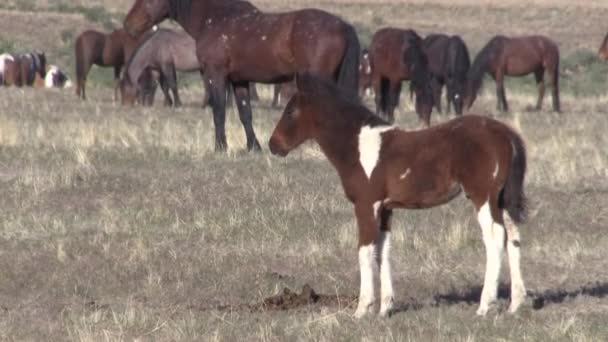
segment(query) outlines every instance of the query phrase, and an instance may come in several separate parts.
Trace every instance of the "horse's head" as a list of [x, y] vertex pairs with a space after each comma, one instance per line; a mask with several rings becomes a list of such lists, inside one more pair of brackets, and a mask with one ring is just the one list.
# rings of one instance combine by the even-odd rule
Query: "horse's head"
[[154, 26], [170, 16], [171, 8], [171, 0], [136, 0], [126, 17], [123, 24], [125, 30], [133, 37], [139, 37]]
[[46, 74], [47, 67], [47, 63], [45, 53], [43, 52], [35, 52], [35, 54], [37, 58], [39, 64], [36, 66], [38, 67], [37, 71], [42, 79], [44, 79]]
[[138, 96], [138, 92], [136, 87], [125, 77], [120, 80], [119, 86], [121, 95], [121, 104], [127, 106], [131, 106], [135, 104], [137, 100]]
[[281, 117], [275, 128], [269, 141], [269, 148], [272, 153], [284, 157], [291, 151], [307, 140], [313, 137], [314, 119], [314, 111], [308, 103], [307, 98], [307, 88], [313, 85], [314, 80], [308, 75], [297, 76], [296, 82], [297, 91], [287, 104]]
[[608, 61], [608, 34], [607, 34], [603, 41], [601, 46], [599, 50], [599, 55], [600, 59], [605, 60], [603, 61]]
[[455, 111], [459, 115], [463, 114], [463, 109], [465, 105], [466, 93], [467, 93], [466, 88], [466, 81], [453, 81], [447, 86], [451, 88], [450, 93], [451, 98], [449, 99], [453, 102]]
[[423, 51], [421, 47], [420, 40], [413, 37], [409, 41], [409, 46], [406, 50], [404, 56], [404, 61], [408, 68], [410, 75], [410, 91], [416, 95], [415, 103], [416, 111], [420, 118], [429, 126], [430, 115], [432, 111], [433, 103], [432, 75], [429, 69], [427, 56]]
[[462, 103], [464, 111], [465, 110], [467, 110], [471, 108], [477, 97], [480, 86], [476, 85], [476, 81], [469, 79], [468, 78], [464, 85], [464, 95]]

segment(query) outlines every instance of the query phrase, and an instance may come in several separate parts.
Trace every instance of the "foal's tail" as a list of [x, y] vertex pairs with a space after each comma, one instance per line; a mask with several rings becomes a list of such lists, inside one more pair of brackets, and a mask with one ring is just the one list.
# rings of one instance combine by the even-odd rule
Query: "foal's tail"
[[349, 94], [355, 97], [358, 97], [359, 77], [359, 68], [360, 46], [359, 40], [355, 29], [350, 24], [346, 24], [346, 48], [344, 56], [341, 63], [337, 79], [337, 84], [342, 88], [348, 91]]
[[500, 198], [501, 207], [507, 210], [508, 214], [515, 223], [523, 222], [526, 218], [527, 214], [527, 201], [524, 192], [524, 186], [523, 184], [527, 166], [526, 152], [525, 145], [519, 134], [513, 132], [510, 138], [513, 151], [512, 159], [509, 173]]

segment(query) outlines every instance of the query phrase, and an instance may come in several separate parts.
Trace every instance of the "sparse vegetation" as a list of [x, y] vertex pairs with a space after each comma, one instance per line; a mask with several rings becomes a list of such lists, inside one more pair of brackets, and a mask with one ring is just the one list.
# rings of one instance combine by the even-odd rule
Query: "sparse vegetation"
[[[355, 219], [337, 176], [315, 145], [307, 144], [284, 160], [271, 156], [267, 150], [257, 155], [244, 152], [245, 136], [234, 107], [228, 113], [227, 132], [230, 151], [226, 154], [214, 154], [211, 110], [198, 108], [203, 94], [197, 74], [181, 92], [186, 107], [175, 110], [164, 108], [158, 95], [156, 108], [124, 108], [112, 102], [112, 88], [104, 84], [103, 77], [112, 78], [111, 71], [97, 68], [86, 102], [78, 101], [72, 91], [0, 88], [0, 250], [0, 338], [8, 340], [312, 340], [319, 341], [360, 340], [482, 340], [581, 340], [600, 341], [608, 339], [608, 277], [605, 271], [608, 240], [608, 135], [608, 85], [598, 74], [606, 75], [606, 66], [591, 57], [602, 34], [594, 25], [564, 29], [562, 16], [584, 22], [608, 15], [608, 10], [578, 6], [551, 16], [534, 16], [518, 19], [509, 3], [496, 12], [490, 7], [483, 10], [493, 19], [482, 27], [470, 3], [446, 5], [437, 0], [427, 12], [414, 0], [407, 8], [379, 5], [312, 3], [354, 21], [360, 33], [376, 31], [371, 15], [382, 15], [385, 25], [406, 22], [425, 31], [455, 31], [462, 22], [444, 14], [467, 12], [470, 22], [460, 30], [476, 50], [499, 24], [507, 22], [525, 32], [537, 30], [537, 17], [562, 47], [563, 114], [551, 113], [547, 95], [545, 112], [524, 112], [537, 98], [533, 79], [510, 80], [507, 89], [512, 113], [496, 115], [494, 85], [490, 80], [473, 110], [508, 122], [521, 132], [527, 141], [529, 164], [526, 190], [531, 201], [531, 218], [522, 228], [522, 266], [530, 297], [517, 315], [505, 314], [508, 292], [502, 291], [499, 306], [484, 319], [474, 316], [486, 259], [472, 205], [463, 197], [439, 208], [421, 211], [397, 211], [394, 224], [393, 267], [399, 312], [389, 319], [353, 319], [350, 298], [356, 297], [359, 285]], [[347, 299], [331, 305], [310, 305], [287, 311], [242, 309], [288, 289], [298, 290], [308, 283], [319, 293]], [[262, 102], [254, 105], [254, 124], [261, 143], [266, 142], [281, 111], [270, 109], [271, 87], [259, 87]], [[70, 29], [77, 33], [81, 26], [61, 27], [45, 48], [51, 56], [65, 53]], [[397, 122], [406, 129], [419, 126], [408, 97], [403, 95]], [[23, 44], [18, 31], [9, 39], [2, 30], [0, 47]], [[292, 3], [264, 2], [266, 8], [300, 7]], [[433, 114], [433, 124], [449, 119], [447, 115]]]

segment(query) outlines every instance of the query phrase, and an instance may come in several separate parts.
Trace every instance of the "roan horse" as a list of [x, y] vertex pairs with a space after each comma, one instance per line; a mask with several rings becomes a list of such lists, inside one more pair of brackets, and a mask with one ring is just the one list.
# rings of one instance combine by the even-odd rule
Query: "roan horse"
[[298, 91], [288, 104], [269, 141], [269, 148], [273, 154], [284, 156], [307, 140], [314, 139], [339, 174], [347, 198], [353, 203], [359, 229], [359, 260], [361, 275], [359, 303], [355, 315], [361, 317], [372, 309], [375, 300], [374, 274], [379, 267], [381, 288], [380, 314], [384, 316], [391, 314], [394, 298], [389, 259], [392, 210], [398, 208], [416, 209], [434, 207], [448, 202], [463, 191], [475, 206], [485, 245], [487, 259], [485, 279], [477, 314], [485, 316], [491, 303], [496, 300], [501, 261], [506, 246], [510, 265], [511, 285], [511, 302], [509, 311], [514, 312], [525, 299], [526, 293], [520, 270], [520, 237], [516, 224], [525, 219], [525, 200], [523, 185], [526, 168], [526, 151], [521, 137], [505, 124], [483, 116], [469, 115], [460, 117], [428, 129], [408, 132], [399, 129], [367, 110], [365, 106], [345, 95], [331, 83], [304, 75], [297, 79]]
[[601, 46], [600, 46], [598, 54], [600, 59], [607, 61], [608, 59], [608, 34], [606, 34]]
[[452, 103], [457, 114], [462, 114], [467, 74], [471, 65], [469, 53], [465, 43], [460, 36], [450, 36], [442, 34], [432, 34], [425, 37], [422, 44], [429, 62], [429, 68], [432, 75], [432, 86], [435, 105], [439, 112], [442, 112], [441, 103], [442, 86], [446, 86], [447, 113], [450, 113]]
[[[123, 105], [129, 105], [134, 103], [138, 94], [142, 92], [140, 78], [144, 73], [153, 70], [160, 73], [160, 84], [165, 96], [165, 105], [181, 106], [181, 101], [178, 95], [176, 70], [188, 72], [192, 72], [200, 70], [195, 48], [196, 44], [193, 38], [185, 32], [179, 32], [166, 29], [159, 29], [137, 47], [126, 65], [124, 74], [120, 82], [121, 101]], [[169, 93], [169, 89], [173, 94], [173, 101]]]
[[114, 93], [114, 97], [116, 100], [118, 90], [120, 74], [123, 67], [127, 62], [141, 40], [134, 38], [122, 29], [118, 29], [108, 34], [92, 30], [85, 31], [78, 36], [75, 43], [76, 75], [76, 95], [82, 99], [86, 99], [86, 79], [92, 65], [96, 65], [104, 67], [113, 67], [115, 84]]
[[430, 126], [430, 116], [433, 104], [433, 100], [427, 58], [422, 49], [420, 36], [414, 30], [405, 30], [394, 28], [385, 28], [376, 32], [373, 37], [369, 48], [371, 69], [372, 69], [372, 83], [375, 94], [376, 113], [392, 122], [394, 121], [394, 111], [399, 102], [402, 81], [410, 80], [410, 90], [416, 94], [416, 112], [425, 125]]
[[0, 55], [0, 74], [1, 84], [7, 86], [14, 85], [19, 87], [26, 86], [33, 86], [37, 77], [44, 79], [46, 72], [46, 57], [44, 53], [38, 52], [30, 53], [17, 55], [5, 54]]
[[351, 91], [352, 96], [357, 97], [359, 56], [360, 49], [358, 37], [353, 27], [338, 17], [320, 10], [309, 9], [276, 14], [264, 13], [247, 1], [235, 0], [136, 0], [125, 20], [124, 27], [132, 36], [137, 36], [157, 23], [169, 18], [179, 23], [197, 41], [197, 56], [210, 85], [215, 128], [215, 150], [222, 151], [227, 149], [225, 130], [225, 89], [228, 83], [233, 86], [240, 118], [245, 129], [248, 150], [260, 150], [260, 146], [253, 129], [249, 87], [249, 82], [278, 83], [292, 79], [295, 73], [307, 71], [335, 81], [341, 86]]
[[523, 76], [534, 72], [538, 90], [538, 99], [535, 110], [541, 110], [545, 91], [545, 84], [544, 80], [545, 72], [548, 71], [551, 78], [553, 110], [557, 112], [561, 112], [559, 94], [559, 60], [560, 56], [558, 47], [555, 42], [546, 37], [537, 35], [511, 38], [499, 35], [494, 37], [483, 47], [474, 60], [467, 77], [467, 93], [465, 97], [465, 107], [470, 108], [475, 100], [483, 81], [484, 74], [489, 73], [496, 82], [497, 101], [497, 109], [503, 111], [508, 111], [509, 109], [505, 94], [504, 83], [504, 76]]

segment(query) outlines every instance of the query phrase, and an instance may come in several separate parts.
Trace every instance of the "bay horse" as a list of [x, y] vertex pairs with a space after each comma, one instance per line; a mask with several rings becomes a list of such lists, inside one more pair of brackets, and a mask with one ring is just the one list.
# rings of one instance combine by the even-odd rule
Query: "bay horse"
[[102, 67], [113, 67], [115, 87], [114, 88], [114, 99], [116, 99], [117, 95], [121, 71], [135, 49], [143, 37], [135, 38], [130, 35], [123, 29], [117, 29], [109, 33], [104, 33], [93, 30], [87, 30], [83, 32], [76, 38], [75, 47], [76, 75], [76, 94], [79, 98], [86, 99], [86, 78], [93, 64]]
[[607, 61], [608, 59], [608, 34], [606, 34], [606, 35], [603, 41], [602, 40], [602, 45], [600, 46], [598, 54], [599, 54], [599, 58], [605, 61]]
[[42, 52], [34, 52], [30, 53], [20, 54], [19, 55], [5, 54], [0, 55], [0, 66], [2, 77], [2, 83], [7, 86], [14, 85], [18, 87], [27, 86], [33, 86], [37, 77], [44, 78], [46, 74], [46, 55]]
[[369, 48], [370, 60], [372, 72], [372, 85], [375, 93], [376, 113], [391, 122], [394, 122], [394, 111], [399, 102], [402, 81], [410, 80], [410, 91], [416, 94], [415, 108], [418, 115], [427, 128], [430, 124], [430, 117], [433, 103], [427, 57], [422, 49], [422, 38], [413, 30], [407, 30], [389, 27], [381, 29], [374, 34]]
[[461, 37], [456, 35], [450, 36], [443, 34], [431, 34], [424, 38], [422, 44], [429, 62], [429, 68], [432, 75], [432, 81], [433, 97], [435, 106], [439, 112], [442, 112], [441, 101], [442, 89], [445, 84], [446, 89], [447, 113], [450, 114], [452, 103], [456, 113], [461, 116], [463, 108], [463, 100], [465, 95], [466, 79], [471, 63], [468, 49]]
[[524, 76], [534, 72], [538, 90], [538, 99], [535, 109], [541, 111], [545, 90], [545, 72], [549, 73], [552, 89], [552, 97], [553, 111], [561, 112], [559, 94], [559, 64], [560, 54], [557, 44], [547, 37], [539, 35], [514, 37], [508, 37], [499, 35], [492, 38], [480, 51], [475, 58], [467, 76], [467, 89], [465, 99], [465, 108], [470, 108], [474, 102], [481, 87], [483, 78], [486, 73], [490, 74], [496, 83], [497, 103], [497, 109], [501, 111], [508, 111], [509, 107], [505, 96], [504, 81], [504, 76]]
[[174, 19], [197, 41], [197, 55], [211, 91], [215, 130], [215, 151], [227, 150], [225, 131], [225, 89], [228, 83], [233, 86], [240, 118], [245, 130], [248, 150], [261, 150], [260, 146], [253, 129], [249, 82], [278, 83], [291, 80], [296, 72], [310, 72], [334, 81], [349, 91], [353, 97], [357, 97], [359, 56], [360, 49], [358, 37], [353, 26], [336, 16], [317, 9], [308, 9], [282, 13], [264, 13], [247, 1], [237, 0], [136, 0], [124, 22], [124, 28], [135, 37], [165, 19]]
[[511, 286], [510, 312], [515, 312], [524, 300], [526, 292], [520, 269], [520, 235], [516, 224], [524, 221], [526, 210], [523, 183], [526, 170], [526, 152], [523, 140], [516, 132], [503, 123], [485, 116], [465, 115], [427, 129], [412, 131], [401, 130], [371, 112], [357, 100], [345, 94], [329, 82], [307, 75], [297, 78], [297, 92], [287, 105], [270, 138], [269, 145], [271, 153], [283, 157], [307, 140], [314, 140], [337, 171], [348, 199], [353, 203], [359, 230], [360, 293], [356, 316], [361, 317], [371, 310], [375, 302], [374, 277], [378, 267], [380, 274], [380, 315], [386, 316], [391, 313], [394, 301], [390, 261], [389, 262], [392, 211], [397, 208], [418, 209], [434, 207], [448, 202], [463, 191], [473, 203], [482, 232], [487, 258], [485, 279], [477, 314], [485, 315], [496, 298], [502, 257], [506, 246], [510, 266]]

